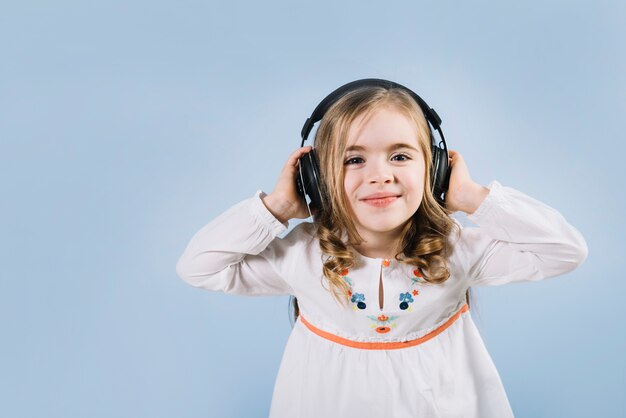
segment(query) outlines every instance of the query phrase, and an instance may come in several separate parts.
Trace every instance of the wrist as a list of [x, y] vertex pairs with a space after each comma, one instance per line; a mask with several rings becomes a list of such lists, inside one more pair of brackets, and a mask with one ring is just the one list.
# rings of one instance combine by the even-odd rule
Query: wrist
[[463, 196], [463, 204], [461, 210], [469, 215], [473, 214], [480, 206], [490, 192], [490, 189], [477, 183], [473, 182], [467, 185], [467, 187], [462, 194]]
[[292, 206], [289, 202], [285, 200], [280, 198], [273, 194], [265, 195], [261, 200], [270, 213], [280, 222], [284, 224], [288, 222], [291, 217], [289, 214], [289, 211]]

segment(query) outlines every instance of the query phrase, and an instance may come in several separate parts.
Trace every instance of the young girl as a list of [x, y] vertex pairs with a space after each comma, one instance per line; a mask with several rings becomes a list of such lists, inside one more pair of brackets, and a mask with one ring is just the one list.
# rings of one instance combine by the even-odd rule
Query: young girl
[[[312, 149], [302, 146], [289, 157], [271, 194], [259, 193], [235, 205], [196, 233], [176, 265], [179, 276], [194, 286], [222, 292], [251, 295], [294, 295], [298, 300], [299, 314], [287, 344], [275, 385], [270, 417], [450, 417], [501, 418], [513, 416], [503, 385], [471, 317], [467, 297], [470, 286], [538, 280], [570, 272], [586, 258], [587, 248], [583, 237], [556, 210], [494, 180], [487, 188], [472, 181], [462, 155], [450, 150], [449, 186], [443, 206], [431, 190], [431, 133], [419, 103], [405, 88], [366, 86], [347, 91], [328, 108], [314, 138], [321, 176], [322, 206], [316, 209], [314, 221], [299, 224], [282, 239], [276, 237], [287, 229], [289, 219], [309, 217], [309, 209], [294, 187], [300, 158]], [[478, 227], [464, 228], [448, 215], [463, 210]]]

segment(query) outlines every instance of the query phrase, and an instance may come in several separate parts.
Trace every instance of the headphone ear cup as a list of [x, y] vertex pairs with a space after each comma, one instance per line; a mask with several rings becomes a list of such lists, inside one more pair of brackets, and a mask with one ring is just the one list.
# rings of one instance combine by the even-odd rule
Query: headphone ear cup
[[301, 197], [306, 201], [306, 195], [310, 198], [311, 204], [311, 208], [318, 210], [323, 210], [323, 200], [321, 190], [321, 180], [319, 164], [319, 159], [315, 150], [314, 149], [300, 157], [299, 164], [300, 174], [296, 180], [296, 189]]
[[432, 150], [432, 158], [433, 156], [431, 175], [431, 190], [436, 200], [444, 207], [445, 196], [441, 197], [448, 190], [449, 182], [449, 165], [448, 154], [446, 150], [433, 145]]

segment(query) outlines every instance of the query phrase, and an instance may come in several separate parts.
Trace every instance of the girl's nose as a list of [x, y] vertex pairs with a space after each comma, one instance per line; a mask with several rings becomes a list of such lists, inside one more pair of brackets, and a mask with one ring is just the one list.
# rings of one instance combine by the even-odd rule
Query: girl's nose
[[369, 182], [373, 184], [378, 183], [384, 184], [385, 183], [391, 183], [394, 177], [391, 168], [383, 164], [379, 164], [371, 168], [369, 175]]

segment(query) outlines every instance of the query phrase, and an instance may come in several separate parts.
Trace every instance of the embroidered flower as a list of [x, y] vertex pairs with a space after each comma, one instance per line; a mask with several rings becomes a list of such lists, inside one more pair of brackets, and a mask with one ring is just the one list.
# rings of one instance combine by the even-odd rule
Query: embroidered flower
[[392, 316], [390, 317], [383, 314], [377, 317], [371, 315], [367, 317], [377, 324], [372, 324], [372, 328], [374, 328], [377, 333], [388, 333], [391, 329], [396, 327], [396, 325], [393, 321], [399, 317], [395, 316]]
[[361, 310], [365, 309], [366, 307], [365, 298], [364, 294], [358, 293], [354, 293], [351, 298], [351, 303], [356, 303], [356, 307]]
[[421, 282], [423, 282], [423, 277], [419, 269], [414, 269], [413, 272], [414, 277], [411, 277], [412, 285], [415, 285]]
[[415, 301], [409, 292], [405, 292], [407, 293], [401, 293], [399, 298], [400, 302], [401, 302], [399, 306], [401, 310], [405, 310], [410, 307], [409, 306], [410, 302], [411, 303]]

